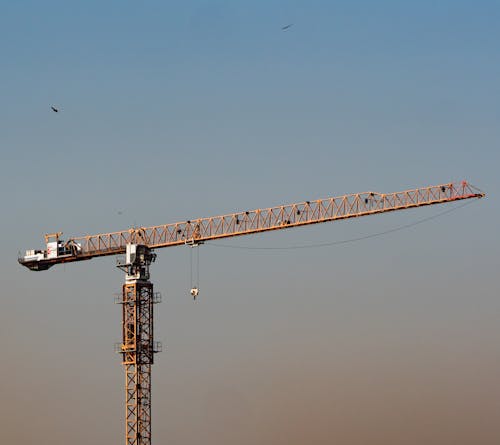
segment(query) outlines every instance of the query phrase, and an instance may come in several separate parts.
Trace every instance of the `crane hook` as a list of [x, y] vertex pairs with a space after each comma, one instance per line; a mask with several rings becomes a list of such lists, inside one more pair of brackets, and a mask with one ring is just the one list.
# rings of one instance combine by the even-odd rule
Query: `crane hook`
[[193, 300], [196, 300], [196, 296], [197, 297], [199, 293], [199, 289], [197, 287], [193, 287], [192, 289], [191, 287], [190, 293], [193, 297]]

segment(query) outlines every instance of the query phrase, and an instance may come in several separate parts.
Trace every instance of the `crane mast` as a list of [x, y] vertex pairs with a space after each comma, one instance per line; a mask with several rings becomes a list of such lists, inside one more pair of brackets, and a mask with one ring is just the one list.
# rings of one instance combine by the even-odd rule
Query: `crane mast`
[[20, 264], [34, 271], [46, 270], [57, 264], [87, 260], [98, 257], [125, 254], [125, 260], [117, 264], [125, 273], [125, 282], [118, 302], [122, 305], [122, 343], [118, 346], [125, 372], [125, 445], [151, 445], [151, 368], [154, 362], [154, 355], [161, 350], [161, 343], [154, 341], [153, 306], [160, 301], [160, 295], [154, 292], [150, 277], [149, 267], [156, 259], [155, 249], [186, 244], [197, 245], [206, 241], [290, 228], [425, 206], [483, 197], [484, 193], [466, 182], [450, 183], [386, 194], [371, 192], [366, 192], [248, 211], [157, 226], [134, 228], [128, 230], [73, 238], [63, 242], [60, 232], [45, 235], [46, 248], [39, 250], [27, 250], [25, 255], [18, 258]]
[[125, 272], [125, 283], [122, 288], [122, 297], [119, 302], [122, 306], [122, 343], [119, 350], [123, 357], [122, 362], [125, 372], [125, 425], [126, 445], [147, 445], [151, 443], [151, 367], [154, 361], [154, 354], [160, 351], [161, 347], [159, 342], [155, 342], [153, 336], [153, 308], [155, 303], [159, 302], [159, 294], [153, 293], [153, 285], [150, 281], [149, 265], [155, 261], [156, 256], [149, 247], [142, 245], [129, 245], [126, 250], [125, 262], [118, 263], [118, 267]]

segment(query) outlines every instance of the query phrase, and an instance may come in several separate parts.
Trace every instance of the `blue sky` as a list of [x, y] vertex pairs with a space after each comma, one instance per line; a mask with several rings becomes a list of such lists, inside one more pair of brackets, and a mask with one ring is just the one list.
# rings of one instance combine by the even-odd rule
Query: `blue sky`
[[[383, 237], [330, 248], [293, 251], [252, 251], [204, 246], [201, 251], [201, 299], [194, 307], [188, 296], [189, 252], [180, 248], [160, 252], [152, 274], [155, 286], [167, 296], [158, 310], [158, 339], [168, 345], [154, 369], [155, 438], [174, 443], [304, 443], [305, 437], [316, 443], [363, 443], [367, 436], [394, 445], [412, 436], [416, 443], [497, 443], [500, 433], [492, 414], [500, 399], [496, 377], [500, 363], [494, 339], [498, 337], [498, 225], [500, 206], [494, 195], [499, 188], [500, 7], [497, 1], [441, 1], [179, 2], [5, 2], [0, 6], [1, 64], [0, 154], [3, 244], [0, 330], [7, 368], [1, 389], [11, 409], [1, 425], [6, 434], [21, 445], [30, 443], [41, 434], [51, 435], [53, 444], [117, 441], [122, 436], [122, 372], [111, 346], [119, 337], [119, 311], [111, 302], [123, 279], [109, 258], [33, 274], [20, 268], [15, 261], [19, 249], [41, 247], [44, 233], [61, 230], [69, 236], [118, 230], [366, 190], [387, 192], [466, 179], [487, 192], [488, 198], [427, 223]], [[230, 241], [233, 246], [286, 246], [342, 240], [379, 232], [439, 213], [445, 207], [423, 209]], [[58, 416], [42, 415], [36, 407], [43, 404]], [[80, 415], [88, 415], [91, 428], [73, 420]], [[379, 405], [386, 399], [394, 410]]]

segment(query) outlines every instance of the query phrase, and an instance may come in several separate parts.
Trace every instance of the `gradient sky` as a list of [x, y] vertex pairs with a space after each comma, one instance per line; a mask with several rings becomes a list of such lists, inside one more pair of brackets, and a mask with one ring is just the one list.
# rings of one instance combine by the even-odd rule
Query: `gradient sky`
[[[74, 236], [166, 223], [236, 211], [369, 190], [387, 192], [466, 179], [488, 193], [487, 198], [415, 227], [359, 242], [323, 248], [279, 251], [237, 249], [222, 247], [281, 247], [339, 241], [380, 232], [438, 214], [454, 206], [432, 207], [238, 239], [202, 246], [200, 253], [200, 297], [194, 304], [189, 295], [189, 252], [186, 247], [161, 250], [152, 269], [153, 282], [165, 301], [157, 307], [156, 336], [165, 345], [153, 368], [153, 435], [156, 444], [323, 445], [495, 445], [500, 443], [500, 298], [499, 271], [500, 105], [500, 3], [494, 1], [206, 1], [179, 2], [15, 1], [0, 4], [0, 150], [2, 221], [0, 336], [2, 351], [0, 426], [4, 443], [67, 445], [123, 443], [124, 375], [112, 344], [120, 340], [120, 310], [112, 301], [124, 278], [111, 258], [58, 267], [43, 273], [29, 272], [16, 263], [18, 250], [42, 247], [44, 233], [58, 231]], [[294, 23], [285, 33], [280, 27]]]

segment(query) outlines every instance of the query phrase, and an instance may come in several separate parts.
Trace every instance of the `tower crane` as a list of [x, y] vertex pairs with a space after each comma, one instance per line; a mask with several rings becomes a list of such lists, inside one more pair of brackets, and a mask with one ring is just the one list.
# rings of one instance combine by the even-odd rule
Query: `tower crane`
[[484, 197], [484, 193], [467, 182], [463, 181], [459, 183], [450, 183], [385, 194], [373, 192], [366, 192], [247, 211], [156, 226], [133, 228], [122, 231], [77, 237], [63, 241], [60, 232], [45, 235], [46, 248], [41, 250], [27, 250], [25, 255], [18, 259], [19, 263], [34, 271], [44, 271], [58, 264], [88, 260], [99, 257], [125, 254], [125, 259], [117, 264], [125, 273], [125, 281], [119, 301], [122, 307], [122, 342], [119, 346], [126, 377], [125, 388], [125, 445], [151, 445], [151, 367], [154, 361], [154, 354], [161, 349], [159, 342], [154, 341], [153, 330], [153, 305], [159, 301], [159, 295], [153, 291], [149, 268], [156, 258], [155, 249], [184, 245], [199, 245], [207, 241], [303, 226], [394, 211]]

